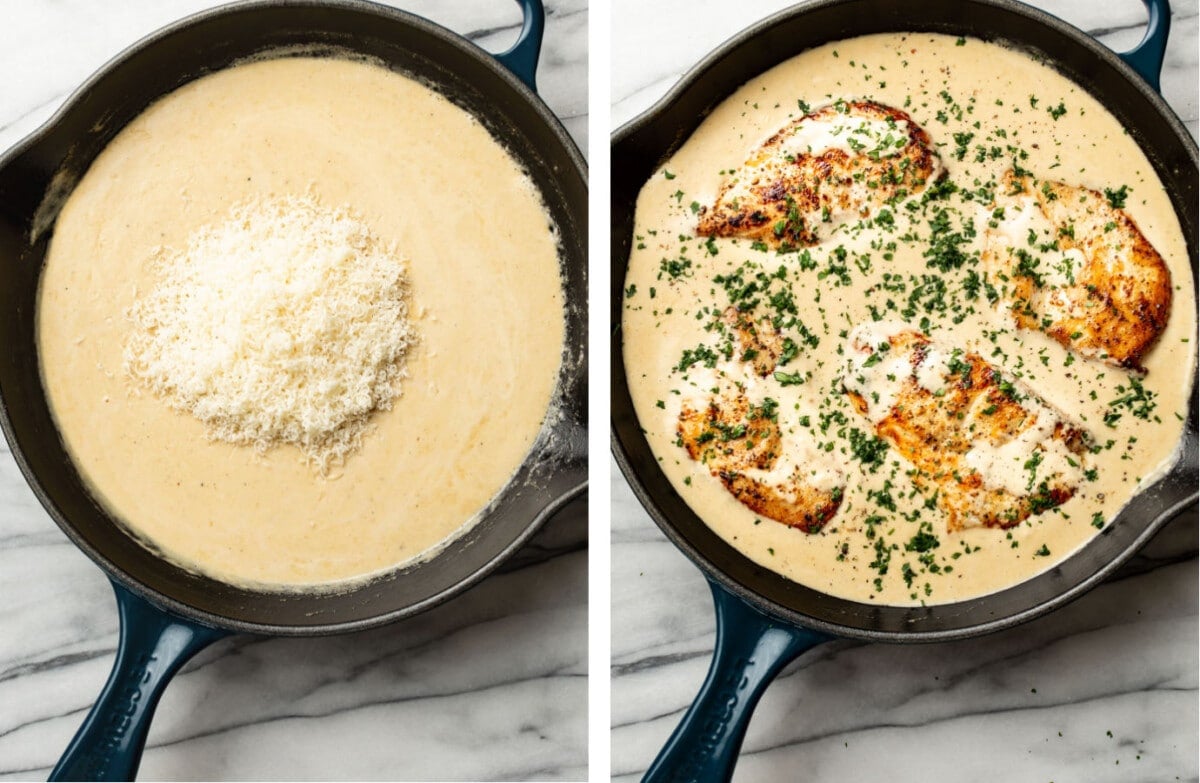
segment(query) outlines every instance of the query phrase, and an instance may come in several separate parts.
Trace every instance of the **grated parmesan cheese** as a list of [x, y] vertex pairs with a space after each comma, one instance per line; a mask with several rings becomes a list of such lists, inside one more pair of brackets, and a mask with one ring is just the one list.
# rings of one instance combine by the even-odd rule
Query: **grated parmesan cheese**
[[159, 249], [154, 260], [159, 279], [153, 290], [136, 300], [128, 312], [134, 328], [124, 347], [125, 372], [174, 408], [190, 413], [206, 424], [211, 438], [266, 450], [282, 443], [294, 444], [323, 473], [359, 446], [372, 411], [389, 408], [399, 389], [405, 353], [415, 340], [407, 313], [405, 261], [392, 246], [377, 237], [345, 208], [330, 210], [307, 196], [252, 200], [236, 207], [222, 224], [202, 228], [190, 236], [183, 251]]

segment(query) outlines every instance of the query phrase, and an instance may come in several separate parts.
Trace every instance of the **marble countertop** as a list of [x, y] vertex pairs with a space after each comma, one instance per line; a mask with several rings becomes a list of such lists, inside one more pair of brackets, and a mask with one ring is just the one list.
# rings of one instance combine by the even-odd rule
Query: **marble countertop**
[[[1085, 781], [1089, 782], [1197, 780], [1197, 515], [1194, 511], [1171, 523], [1110, 581], [1057, 612], [1017, 628], [965, 642], [902, 646], [837, 641], [815, 648], [787, 667], [768, 689], [751, 722], [734, 779], [836, 781]], [[613, 780], [637, 781], [673, 730], [705, 677], [714, 641], [714, 618], [709, 592], [699, 570], [664, 537], [639, 504], [612, 463], [612, 749]], [[649, 107], [694, 63], [741, 28], [786, 6], [781, 0], [613, 2], [612, 113], [615, 128]], [[1197, 1], [1176, 0], [1163, 85], [1164, 95], [1195, 137], [1197, 130]], [[1138, 0], [1096, 4], [1087, 0], [1033, 0], [1120, 51], [1139, 41], [1146, 13]]]
[[[139, 777], [146, 779], [297, 779], [580, 780], [587, 776], [587, 503], [581, 499], [564, 508], [501, 572], [449, 603], [397, 624], [358, 634], [308, 639], [229, 638], [200, 653], [168, 687], [153, 723]], [[26, 485], [5, 445], [0, 445], [0, 688], [0, 779], [44, 779], [88, 711], [111, 667], [117, 636], [116, 607], [105, 577], [55, 526]], [[203, 0], [132, 0], [102, 4], [71, 0], [53, 4], [0, 0], [0, 149], [6, 149], [45, 121], [77, 85], [119, 50], [165, 24], [216, 3]], [[587, 0], [547, 0], [547, 27], [539, 74], [541, 94], [584, 150], [587, 142]], [[466, 35], [489, 51], [501, 51], [514, 40], [521, 19], [517, 4], [480, 0], [450, 4], [429, 0], [398, 0], [394, 3]]]

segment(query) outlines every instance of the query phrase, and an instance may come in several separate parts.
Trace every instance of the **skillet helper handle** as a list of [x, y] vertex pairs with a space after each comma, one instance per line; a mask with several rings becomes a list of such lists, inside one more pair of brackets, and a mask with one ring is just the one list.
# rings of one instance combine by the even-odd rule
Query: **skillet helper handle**
[[119, 641], [113, 670], [96, 703], [51, 774], [49, 780], [133, 780], [139, 765], [152, 716], [166, 684], [182, 665], [201, 649], [226, 635], [226, 631], [198, 624], [162, 610], [113, 581], [120, 618]]
[[517, 0], [523, 10], [523, 25], [517, 40], [510, 49], [495, 56], [498, 61], [536, 93], [536, 73], [543, 37], [545, 22], [545, 12], [542, 0]]
[[1164, 62], [1169, 31], [1171, 14], [1169, 0], [1142, 0], [1146, 6], [1149, 14], [1146, 32], [1142, 40], [1132, 49], [1118, 55], [1144, 79], [1154, 91], [1161, 94], [1160, 76]]
[[643, 778], [643, 783], [714, 783], [731, 779], [751, 715], [766, 687], [784, 666], [809, 648], [834, 638], [825, 634], [777, 621], [710, 580], [716, 612], [717, 625], [714, 655], [706, 678], [695, 700]]

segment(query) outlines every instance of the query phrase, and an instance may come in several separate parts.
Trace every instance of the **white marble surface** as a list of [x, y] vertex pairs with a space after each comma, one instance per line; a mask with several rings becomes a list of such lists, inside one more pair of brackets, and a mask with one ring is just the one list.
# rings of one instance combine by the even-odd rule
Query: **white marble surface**
[[[1118, 577], [1061, 610], [1024, 626], [980, 639], [949, 644], [892, 646], [841, 641], [819, 646], [789, 666], [769, 688], [753, 717], [735, 776], [738, 781], [1013, 781], [1152, 782], [1197, 779], [1197, 516], [1194, 512], [1169, 525]], [[714, 619], [708, 590], [698, 569], [664, 538], [612, 466], [612, 779], [636, 781], [673, 730], [703, 680], [714, 640]], [[615, 0], [612, 40], [612, 110], [614, 128], [650, 106], [697, 60], [748, 24], [789, 4], [778, 0], [665, 0], [655, 3]], [[1163, 84], [1166, 97], [1194, 135], [1197, 131], [1197, 1], [1177, 0]], [[1139, 40], [1145, 13], [1139, 1], [1035, 0], [1040, 5], [1122, 51]]]
[[[230, 638], [201, 653], [168, 687], [152, 727], [140, 774], [143, 779], [318, 779], [579, 780], [587, 776], [587, 594], [586, 503], [577, 501], [558, 515], [504, 570], [453, 601], [412, 619], [366, 633], [318, 639]], [[0, 446], [0, 754], [0, 779], [43, 779], [81, 722], [109, 672], [116, 643], [117, 619], [113, 598], [102, 572], [68, 542], [30, 493], [5, 446]], [[44, 122], [74, 87], [119, 50], [162, 25], [214, 3], [203, 0], [122, 0], [116, 3], [0, 1], [0, 149], [5, 149]], [[539, 75], [542, 95], [586, 150], [587, 0], [548, 0], [548, 22]], [[520, 16], [515, 3], [492, 0], [441, 3], [436, 0], [398, 0], [395, 4], [431, 18], [497, 52], [514, 40]]]

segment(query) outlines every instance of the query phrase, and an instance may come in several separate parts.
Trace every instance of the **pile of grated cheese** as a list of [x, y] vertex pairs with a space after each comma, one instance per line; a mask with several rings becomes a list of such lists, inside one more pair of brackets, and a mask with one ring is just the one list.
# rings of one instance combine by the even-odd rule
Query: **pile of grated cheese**
[[408, 318], [405, 262], [394, 247], [381, 240], [345, 208], [329, 209], [306, 196], [251, 200], [234, 208], [224, 223], [204, 227], [190, 236], [184, 251], [160, 249], [156, 257], [157, 285], [127, 311], [134, 327], [124, 347], [125, 372], [177, 410], [188, 412], [205, 423], [213, 439], [266, 449], [292, 443], [323, 473], [359, 446], [372, 411], [390, 408], [404, 373], [404, 357], [415, 338]]

